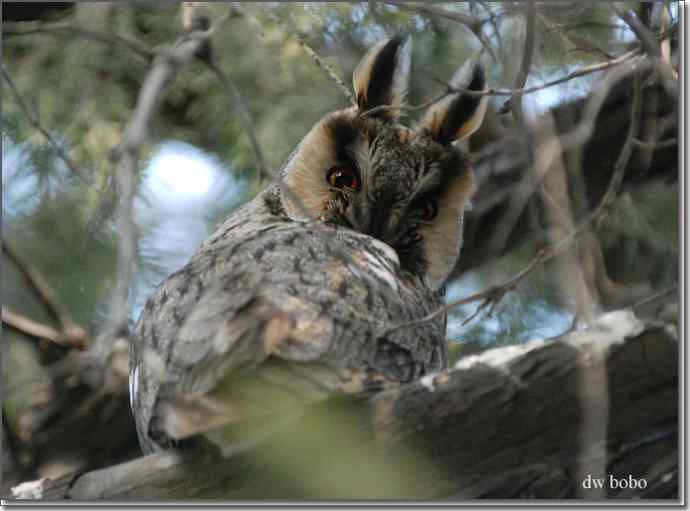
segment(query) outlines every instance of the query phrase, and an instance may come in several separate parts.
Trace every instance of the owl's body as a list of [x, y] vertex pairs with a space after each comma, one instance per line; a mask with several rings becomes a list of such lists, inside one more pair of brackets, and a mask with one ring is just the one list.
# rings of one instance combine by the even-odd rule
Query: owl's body
[[[471, 129], [483, 107], [479, 98], [457, 94], [444, 106], [431, 111], [416, 133], [394, 123], [396, 112], [384, 109], [379, 115], [363, 116], [362, 111], [381, 105], [398, 106], [409, 69], [409, 44], [400, 37], [378, 45], [365, 57], [355, 75], [359, 106], [327, 115], [307, 135], [285, 164], [279, 180], [227, 219], [203, 245], [186, 266], [166, 279], [147, 303], [135, 329], [130, 364], [130, 396], [142, 447], [148, 452], [177, 439], [214, 431], [251, 418], [273, 422], [281, 415], [297, 412], [301, 406], [340, 393], [370, 393], [393, 383], [404, 383], [446, 367], [445, 316], [397, 329], [390, 328], [428, 314], [442, 306], [442, 287], [457, 259], [461, 246], [462, 213], [473, 190], [472, 173], [463, 155], [450, 143]], [[484, 88], [478, 67], [463, 75], [472, 90]]]

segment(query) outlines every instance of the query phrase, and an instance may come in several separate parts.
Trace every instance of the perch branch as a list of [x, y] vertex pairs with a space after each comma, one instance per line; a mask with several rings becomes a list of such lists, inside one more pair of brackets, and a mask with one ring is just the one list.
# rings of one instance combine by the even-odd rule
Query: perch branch
[[[375, 431], [371, 445], [368, 436], [358, 435], [354, 458], [341, 446], [349, 424], [299, 421], [292, 430], [278, 433], [279, 437], [224, 459], [187, 455], [173, 449], [101, 469], [69, 474], [59, 479], [20, 484], [11, 489], [13, 499], [78, 500], [119, 500], [175, 498], [270, 499], [333, 498], [337, 495], [361, 498], [460, 499], [503, 496], [543, 498], [572, 497], [583, 482], [573, 474], [582, 448], [591, 448], [595, 455], [587, 464], [595, 468], [604, 458], [615, 462], [616, 472], [645, 478], [650, 487], [636, 490], [632, 497], [673, 497], [678, 491], [678, 455], [674, 440], [678, 433], [678, 343], [664, 328], [643, 323], [629, 311], [607, 313], [591, 330], [574, 332], [553, 341], [536, 341], [520, 346], [502, 347], [461, 359], [454, 368], [375, 395], [369, 403], [372, 413], [361, 427]], [[603, 404], [606, 397], [600, 393], [584, 396], [577, 390], [580, 379], [589, 378], [604, 366], [609, 374], [610, 418], [603, 449], [581, 444], [582, 402]], [[346, 477], [333, 478], [331, 474], [350, 474], [352, 460], [357, 459], [357, 471], [371, 470], [370, 461], [392, 462], [386, 455], [395, 452], [395, 465], [373, 465], [393, 468], [390, 477], [403, 477], [406, 455], [412, 456], [411, 482], [386, 487], [380, 471], [374, 486]], [[318, 438], [338, 438], [338, 451], [314, 448], [314, 439], [305, 432], [318, 428]], [[623, 497], [626, 490], [618, 490], [610, 495]], [[433, 467], [424, 463], [433, 452]], [[409, 454], [403, 449], [411, 444], [416, 448]], [[276, 466], [276, 448], [282, 453]]]

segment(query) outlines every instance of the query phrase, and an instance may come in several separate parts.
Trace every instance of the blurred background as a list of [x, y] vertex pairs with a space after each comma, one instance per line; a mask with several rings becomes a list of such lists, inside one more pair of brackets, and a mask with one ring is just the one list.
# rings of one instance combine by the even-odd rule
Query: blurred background
[[[21, 263], [43, 276], [68, 315], [92, 339], [104, 328], [116, 282], [119, 234], [115, 214], [118, 197], [110, 155], [132, 113], [152, 55], [183, 34], [179, 3], [76, 3], [26, 4], [3, 2], [2, 165], [2, 241], [17, 257], [3, 260], [3, 320], [6, 310], [36, 323], [57, 328], [55, 318], [28, 282]], [[303, 42], [349, 84], [353, 68], [371, 44], [402, 31], [412, 34], [413, 54], [409, 104], [418, 105], [444, 91], [444, 83], [467, 58], [480, 56], [491, 89], [511, 90], [521, 61], [527, 28], [520, 2], [434, 3], [432, 7], [374, 0], [366, 3], [241, 3], [213, 37], [213, 59], [234, 83], [255, 125], [255, 134], [271, 171], [275, 172], [311, 126], [327, 112], [346, 106], [349, 100], [304, 47]], [[134, 323], [147, 297], [164, 277], [182, 266], [220, 221], [264, 187], [238, 106], [201, 61], [183, 67], [165, 92], [140, 153], [134, 207], [136, 252], [134, 281], [129, 293], [129, 319]], [[677, 106], [647, 83], [640, 139], [632, 154], [619, 194], [597, 234], [598, 248], [606, 275], [592, 278], [602, 295], [598, 307], [629, 306], [674, 285], [678, 277], [678, 254]], [[554, 234], [538, 196], [528, 194], [516, 213], [509, 199], [517, 195], [533, 156], [516, 129], [507, 96], [491, 96], [487, 121], [469, 143], [481, 187], [469, 217], [462, 261], [447, 289], [448, 302], [502, 283], [526, 266]], [[68, 350], [5, 326], [3, 334], [4, 386], [11, 396], [3, 401], [3, 435], [14, 453], [2, 463], [14, 481], [28, 476], [55, 475], [137, 455], [131, 436], [95, 455], [88, 440], [70, 458], [51, 456], [48, 446], [59, 430], [52, 429], [63, 381], [56, 383], [55, 371], [64, 370]], [[564, 284], [563, 267], [549, 261], [493, 306], [473, 316], [480, 301], [457, 307], [450, 313], [448, 331], [452, 358], [491, 347], [560, 335], [577, 324], [579, 303]], [[606, 2], [539, 3], [535, 24], [535, 48], [525, 87], [537, 86], [615, 59], [640, 47], [637, 35]], [[632, 77], [613, 86], [586, 145], [564, 156], [571, 193], [581, 198], [570, 207], [576, 222], [603, 197], [629, 126]], [[552, 136], [575, 127], [586, 102], [601, 84], [603, 72], [590, 72], [523, 96], [526, 121], [535, 127], [546, 115], [552, 122]], [[654, 33], [670, 33], [678, 21], [677, 2], [625, 4]], [[626, 289], [627, 302], [615, 302], [602, 288]], [[209, 5], [212, 20], [227, 12], [227, 4]], [[452, 12], [482, 21], [475, 27], [453, 19]], [[119, 400], [111, 411], [98, 409], [111, 417], [126, 413]], [[496, 234], [505, 223], [513, 223], [502, 236]], [[403, 122], [415, 123], [414, 111]], [[451, 16], [434, 14], [435, 6]], [[673, 56], [676, 39], [669, 37]]]

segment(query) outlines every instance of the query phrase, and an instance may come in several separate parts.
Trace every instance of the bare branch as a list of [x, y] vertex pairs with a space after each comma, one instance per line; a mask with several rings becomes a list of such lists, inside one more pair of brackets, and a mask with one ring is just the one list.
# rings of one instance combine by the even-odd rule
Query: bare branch
[[388, 0], [386, 3], [397, 6], [405, 10], [418, 12], [445, 18], [462, 24], [466, 26], [476, 35], [486, 20], [454, 11], [450, 11], [433, 5], [416, 3], [411, 3], [398, 0]]
[[72, 173], [83, 181], [88, 182], [87, 178], [81, 172], [76, 165], [53, 137], [40, 123], [37, 116], [25, 102], [17, 89], [15, 84], [3, 64], [1, 67], [2, 76], [9, 87], [18, 105], [34, 128], [42, 134], [49, 144], [55, 153], [65, 164]]
[[252, 149], [254, 153], [258, 169], [258, 175], [268, 180], [272, 180], [274, 176], [269, 170], [256, 134], [256, 127], [248, 107], [241, 93], [230, 77], [216, 64], [211, 60], [205, 61], [205, 63], [212, 71], [216, 76], [224, 89], [226, 94], [231, 100], [239, 114], [245, 131], [249, 138]]
[[33, 23], [29, 24], [24, 22], [20, 23], [3, 23], [3, 36], [20, 36], [36, 34], [58, 34], [72, 35], [89, 39], [107, 44], [120, 46], [125, 48], [148, 62], [152, 60], [155, 56], [155, 51], [151, 50], [147, 45], [131, 37], [85, 29], [70, 23]]
[[2, 323], [32, 337], [47, 340], [64, 347], [75, 348], [82, 350], [86, 347], [83, 341], [77, 338], [70, 337], [50, 326], [43, 324], [12, 311], [8, 307], [3, 305], [2, 308]]
[[612, 2], [611, 6], [621, 20], [623, 20], [635, 34], [641, 43], [643, 48], [648, 55], [654, 58], [660, 58], [661, 54], [661, 48], [653, 33], [646, 27], [628, 10]]
[[[331, 65], [326, 62], [312, 47], [305, 42], [304, 37], [300, 35], [296, 29], [293, 28], [285, 32], [289, 35], [294, 37], [298, 43], [305, 51], [313, 59], [317, 66], [324, 70], [330, 79], [341, 91], [348, 100], [351, 105], [355, 106], [356, 102], [349, 88], [340, 76]], [[249, 20], [254, 26], [261, 27], [260, 22], [253, 16], [244, 9], [235, 6], [234, 8]], [[278, 18], [273, 11], [267, 13], [277, 25], [282, 25], [283, 21]], [[263, 31], [259, 28], [261, 37], [265, 36]]]
[[618, 193], [623, 179], [624, 173], [632, 153], [635, 143], [634, 142], [638, 134], [639, 129], [642, 98], [641, 85], [641, 79], [639, 75], [633, 76], [633, 91], [632, 110], [630, 116], [630, 123], [623, 147], [615, 163], [613, 175], [609, 185], [597, 208], [593, 214], [596, 218], [595, 225], [596, 230], [601, 227], [604, 217], [604, 211], [613, 201]]
[[296, 38], [301, 47], [309, 54], [318, 66], [326, 71], [331, 80], [335, 82], [352, 105], [356, 105], [356, 102], [349, 88], [331, 66], [320, 57], [317, 52], [300, 37], [296, 35]]
[[397, 0], [390, 0], [385, 3], [393, 5], [405, 10], [446, 18], [464, 25], [472, 32], [482, 45], [489, 53], [494, 62], [498, 62], [496, 55], [482, 32], [482, 27], [489, 19], [482, 19], [469, 15], [453, 11], [449, 11], [429, 4], [410, 3]]
[[529, 94], [564, 83], [570, 80], [614, 67], [631, 60], [641, 54], [640, 50], [636, 49], [625, 53], [611, 60], [582, 67], [562, 77], [537, 85], [529, 87], [517, 89], [501, 89], [489, 88], [483, 91], [478, 91], [466, 90], [460, 91], [445, 83], [442, 84], [447, 88], [444, 92], [425, 102], [419, 105], [403, 105], [399, 106], [381, 105], [364, 112], [359, 115], [370, 115], [385, 110], [398, 109], [404, 111], [416, 111], [424, 109], [441, 100], [451, 94], [461, 92], [469, 96], [512, 96], [518, 93], [525, 95]]
[[172, 83], [180, 67], [192, 61], [200, 50], [220, 26], [229, 18], [231, 11], [217, 19], [208, 30], [190, 32], [179, 39], [170, 47], [158, 53], [140, 91], [134, 113], [123, 134], [122, 139], [111, 155], [112, 160], [118, 164], [116, 176], [120, 199], [117, 210], [118, 228], [120, 236], [117, 282], [111, 305], [108, 330], [119, 335], [127, 331], [128, 317], [128, 297], [133, 275], [133, 263], [136, 249], [135, 230], [132, 213], [135, 177], [138, 173], [138, 156], [141, 145], [146, 141], [148, 134], [148, 127], [165, 89]]
[[678, 138], [672, 138], [665, 140], [655, 141], [643, 141], [636, 138], [632, 140], [635, 146], [647, 149], [661, 149], [670, 147], [674, 147], [678, 145]]
[[511, 97], [511, 101], [513, 116], [518, 129], [524, 130], [525, 126], [524, 114], [522, 106], [522, 101], [523, 91], [531, 66], [533, 57], [535, 40], [535, 28], [536, 8], [534, 2], [531, 0], [527, 2], [525, 39], [521, 64], [515, 79], [513, 87], [515, 91]]
[[60, 325], [62, 332], [57, 332], [63, 340], [62, 344], [69, 344], [80, 349], [85, 348], [88, 342], [88, 335], [85, 329], [74, 322], [69, 313], [61, 304], [56, 293], [43, 274], [23, 260], [13, 246], [6, 238], [2, 238], [2, 244], [3, 252], [14, 264], [34, 291], [41, 302], [46, 308], [50, 314]]

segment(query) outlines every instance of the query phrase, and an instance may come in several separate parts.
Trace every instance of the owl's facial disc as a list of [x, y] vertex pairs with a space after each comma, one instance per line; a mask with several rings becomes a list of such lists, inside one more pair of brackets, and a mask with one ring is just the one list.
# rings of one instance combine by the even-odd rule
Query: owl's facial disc
[[411, 43], [408, 37], [398, 36], [375, 45], [364, 57], [353, 73], [353, 85], [356, 95], [356, 106], [327, 115], [311, 130], [291, 156], [283, 170], [282, 177], [293, 193], [284, 195], [285, 210], [292, 219], [317, 219], [326, 223], [351, 229], [371, 236], [387, 244], [397, 252], [402, 268], [411, 273], [424, 277], [433, 289], [444, 284], [457, 260], [462, 242], [463, 213], [474, 190], [471, 170], [461, 151], [453, 146], [454, 141], [468, 137], [478, 128], [486, 110], [486, 98], [473, 93], [485, 89], [483, 69], [476, 61], [469, 61], [454, 74], [450, 82], [456, 91], [429, 107], [414, 131], [397, 124], [405, 96], [410, 72]]

